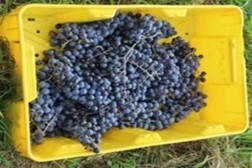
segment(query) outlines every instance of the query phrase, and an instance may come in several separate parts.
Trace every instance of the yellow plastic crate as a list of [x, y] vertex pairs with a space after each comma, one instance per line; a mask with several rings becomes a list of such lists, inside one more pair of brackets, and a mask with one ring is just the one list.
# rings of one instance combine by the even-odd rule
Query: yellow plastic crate
[[248, 114], [245, 69], [245, 64], [243, 54], [243, 39], [242, 35], [243, 21], [243, 16], [241, 10], [234, 6], [165, 6], [143, 5], [112, 6], [80, 5], [38, 5], [28, 5], [15, 10], [5, 17], [0, 29], [0, 35], [6, 36], [10, 41], [12, 51], [16, 61], [16, 74], [20, 81], [20, 85], [23, 95], [22, 99], [14, 104], [9, 111], [9, 117], [12, 122], [12, 133], [14, 145], [22, 154], [36, 161], [47, 161], [82, 156], [92, 155], [93, 153], [84, 149], [82, 145], [76, 140], [62, 137], [52, 138], [46, 138], [43, 144], [39, 145], [31, 145], [29, 123], [29, 102], [35, 99], [37, 95], [35, 67], [35, 60], [36, 56], [42, 57], [42, 51], [50, 47], [48, 42], [49, 38], [48, 34], [49, 30], [54, 29], [55, 23], [72, 22], [81, 22], [97, 20], [113, 17], [117, 11], [126, 12], [140, 12], [144, 14], [149, 13], [160, 19], [169, 21], [176, 29], [179, 35], [186, 39], [197, 49], [197, 53], [205, 56], [201, 63], [200, 69], [207, 72], [207, 81], [200, 86], [208, 96], [207, 103], [209, 105], [198, 113], [193, 113], [186, 119], [164, 130], [158, 131], [150, 131], [139, 129], [123, 129], [125, 130], [114, 129], [105, 134], [100, 145], [102, 154], [106, 153], [126, 150], [149, 146], [182, 142], [235, 134], [243, 132], [248, 127]]

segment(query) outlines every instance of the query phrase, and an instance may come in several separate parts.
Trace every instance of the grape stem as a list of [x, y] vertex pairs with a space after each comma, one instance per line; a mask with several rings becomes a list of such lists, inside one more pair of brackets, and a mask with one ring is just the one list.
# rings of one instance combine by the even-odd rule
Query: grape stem
[[147, 74], [153, 81], [154, 79], [154, 78], [152, 74], [151, 74], [145, 69], [141, 66], [137, 64], [137, 63], [133, 61], [129, 61], [129, 62], [137, 67]]

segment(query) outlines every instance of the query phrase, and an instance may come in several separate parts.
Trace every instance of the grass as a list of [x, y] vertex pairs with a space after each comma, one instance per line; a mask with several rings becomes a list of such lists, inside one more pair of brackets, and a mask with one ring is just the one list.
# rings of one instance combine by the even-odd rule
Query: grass
[[[9, 168], [13, 167], [26, 168], [73, 168], [84, 167], [101, 168], [105, 167], [114, 168], [132, 168], [136, 167], [145, 168], [152, 168], [156, 167], [160, 168], [167, 167], [185, 167], [200, 168], [204, 167], [219, 168], [247, 168], [252, 167], [252, 127], [249, 128], [247, 132], [241, 135], [206, 140], [202, 141], [192, 142], [161, 146], [145, 148], [123, 152], [110, 154], [99, 156], [82, 158], [78, 158], [66, 160], [43, 163], [36, 163], [20, 156], [7, 144], [8, 134], [8, 128], [4, 119], [0, 111], [0, 168]], [[252, 58], [251, 60], [252, 52], [252, 0], [168, 0], [86, 0], [9, 0], [5, 0], [4, 3], [0, 4], [0, 14], [5, 15], [9, 10], [9, 9], [22, 4], [35, 3], [43, 3], [88, 4], [133, 4], [184, 4], [233, 4], [241, 7], [244, 13], [245, 19], [244, 35], [245, 43], [245, 54], [247, 70], [248, 91], [249, 99], [249, 109], [252, 110]]]
[[0, 146], [5, 146], [2, 144], [6, 144], [10, 135], [8, 133], [8, 125], [6, 120], [5, 120], [3, 112], [8, 102], [5, 100], [10, 100], [14, 98], [15, 92], [15, 81], [13, 77], [14, 67], [15, 64], [13, 59], [9, 51], [9, 45], [7, 39], [0, 37], [0, 103]]
[[16, 83], [13, 77], [15, 63], [9, 51], [9, 46], [8, 42], [6, 38], [0, 37], [0, 165], [3, 165], [10, 166], [11, 162], [10, 162], [3, 156], [5, 152], [10, 150], [9, 141], [10, 137], [8, 123], [7, 121], [4, 117], [4, 113], [5, 109], [8, 105], [9, 100], [13, 101], [16, 93], [15, 87], [16, 89]]

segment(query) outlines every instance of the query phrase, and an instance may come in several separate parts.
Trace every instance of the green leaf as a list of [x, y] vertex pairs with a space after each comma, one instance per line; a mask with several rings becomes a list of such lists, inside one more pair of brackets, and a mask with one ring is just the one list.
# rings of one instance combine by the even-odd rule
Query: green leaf
[[82, 159], [80, 158], [75, 158], [77, 159], [72, 159], [68, 161], [68, 168], [77, 168]]
[[115, 4], [115, 1], [113, 0], [109, 0], [110, 5], [111, 4]]
[[113, 161], [109, 160], [108, 159], [107, 164], [109, 167], [112, 167], [112, 162]]
[[206, 164], [210, 159], [208, 155], [207, 155], [202, 162], [198, 163], [197, 164], [192, 167], [194, 168], [201, 168], [205, 166]]
[[3, 114], [1, 110], [0, 112], [0, 118], [2, 118], [3, 120], [4, 116]]

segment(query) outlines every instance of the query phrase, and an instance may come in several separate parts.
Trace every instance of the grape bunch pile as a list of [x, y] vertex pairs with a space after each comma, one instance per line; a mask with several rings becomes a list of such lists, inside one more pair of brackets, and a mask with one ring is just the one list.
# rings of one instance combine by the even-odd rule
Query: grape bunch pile
[[[51, 49], [44, 51], [44, 58], [37, 62], [43, 66], [38, 65], [37, 78], [39, 95], [30, 105], [31, 133], [33, 142], [37, 144], [42, 143], [43, 137], [62, 136], [78, 139], [81, 143], [95, 152], [99, 153], [98, 145], [104, 133], [114, 127], [122, 129], [126, 127], [141, 128], [148, 130], [157, 130], [166, 128], [174, 123], [178, 122], [194, 111], [198, 111], [206, 105], [205, 101], [206, 95], [199, 90], [198, 84], [205, 81], [205, 72], [197, 72], [202, 55], [195, 55], [195, 49], [190, 47], [181, 37], [173, 37], [177, 33], [168, 22], [158, 20], [148, 14], [143, 16], [138, 13], [117, 13], [112, 19], [85, 23], [69, 23], [56, 25], [56, 31], [50, 31], [50, 37]], [[170, 43], [158, 44], [159, 39], [172, 37]]]

